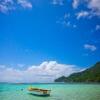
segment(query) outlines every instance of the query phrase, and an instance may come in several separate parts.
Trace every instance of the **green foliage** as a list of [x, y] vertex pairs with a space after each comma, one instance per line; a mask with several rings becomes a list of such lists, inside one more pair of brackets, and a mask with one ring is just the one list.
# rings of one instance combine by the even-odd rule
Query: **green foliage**
[[81, 72], [75, 73], [72, 74], [68, 77], [63, 76], [55, 80], [55, 82], [100, 82], [100, 62], [97, 63], [93, 66]]

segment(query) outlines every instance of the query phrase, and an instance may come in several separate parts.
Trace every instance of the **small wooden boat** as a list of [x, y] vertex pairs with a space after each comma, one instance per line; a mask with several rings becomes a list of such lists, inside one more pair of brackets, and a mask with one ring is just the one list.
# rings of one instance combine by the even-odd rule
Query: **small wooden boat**
[[33, 95], [40, 96], [50, 96], [50, 94], [51, 90], [43, 89], [35, 88], [32, 87], [28, 88], [29, 93]]

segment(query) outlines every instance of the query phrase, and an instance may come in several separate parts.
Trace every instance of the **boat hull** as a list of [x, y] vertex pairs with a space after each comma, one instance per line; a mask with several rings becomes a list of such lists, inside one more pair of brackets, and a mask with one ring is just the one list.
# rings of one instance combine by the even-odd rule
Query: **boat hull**
[[46, 94], [35, 92], [29, 92], [29, 94], [37, 96], [50, 96], [50, 94]]

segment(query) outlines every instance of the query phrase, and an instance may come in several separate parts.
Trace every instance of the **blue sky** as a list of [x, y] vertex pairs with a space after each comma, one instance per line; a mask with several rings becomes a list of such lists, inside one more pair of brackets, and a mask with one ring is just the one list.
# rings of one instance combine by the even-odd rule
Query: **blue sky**
[[24, 66], [23, 69], [28, 68], [27, 66], [35, 65], [37, 66], [46, 61], [56, 61], [57, 63], [64, 64], [79, 66], [81, 68], [85, 68], [94, 64], [98, 61], [100, 61], [100, 29], [100, 1], [98, 0], [45, 0], [1, 0], [0, 3], [0, 65], [3, 66], [10, 66], [16, 69], [20, 65]]

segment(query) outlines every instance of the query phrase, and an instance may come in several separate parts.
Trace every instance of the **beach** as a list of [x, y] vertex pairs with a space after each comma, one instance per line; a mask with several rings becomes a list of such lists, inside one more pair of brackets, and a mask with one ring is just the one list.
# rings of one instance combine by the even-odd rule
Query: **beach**
[[[0, 100], [99, 100], [100, 98], [100, 85], [98, 84], [0, 84]], [[29, 91], [28, 93], [27, 88], [30, 86], [46, 89], [51, 89], [51, 95], [47, 97], [36, 96], [29, 94]]]

